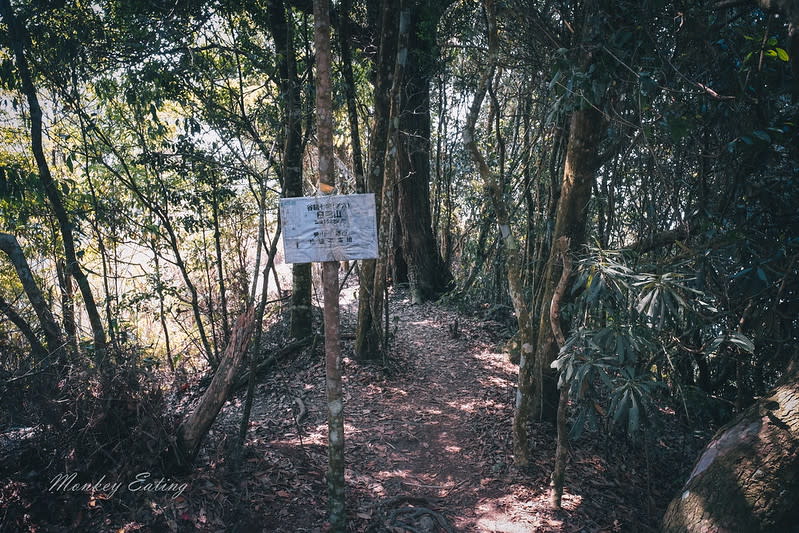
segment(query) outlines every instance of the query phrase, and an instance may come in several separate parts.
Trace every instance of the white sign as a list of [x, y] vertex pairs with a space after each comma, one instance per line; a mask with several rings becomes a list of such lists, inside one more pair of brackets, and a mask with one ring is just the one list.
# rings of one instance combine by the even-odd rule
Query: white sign
[[280, 199], [280, 213], [282, 225], [285, 259], [286, 263], [303, 263], [378, 258], [375, 200], [374, 193], [363, 194], [286, 198]]

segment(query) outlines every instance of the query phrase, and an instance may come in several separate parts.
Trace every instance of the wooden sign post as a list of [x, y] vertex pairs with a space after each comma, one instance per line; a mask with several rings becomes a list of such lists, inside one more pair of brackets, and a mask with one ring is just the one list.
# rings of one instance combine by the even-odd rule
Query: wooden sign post
[[[328, 488], [330, 512], [329, 519], [332, 531], [345, 531], [344, 440], [343, 405], [341, 382], [341, 358], [339, 320], [339, 291], [338, 280], [339, 262], [345, 260], [378, 258], [378, 248], [374, 194], [356, 194], [352, 195], [323, 195], [312, 197], [285, 198], [280, 200], [280, 211], [283, 234], [285, 260], [289, 263], [322, 262], [322, 271], [324, 302], [324, 330], [326, 361], [326, 384], [328, 407], [328, 437], [329, 451]], [[322, 148], [326, 137], [319, 118], [318, 130], [319, 144], [320, 191], [326, 190], [332, 177], [327, 174], [332, 167], [332, 155]], [[322, 82], [317, 74], [317, 84]]]
[[330, 0], [314, 0], [314, 40], [315, 44], [317, 135], [318, 143], [319, 197], [281, 199], [281, 218], [284, 234], [284, 251], [287, 262], [323, 262], [322, 273], [324, 301], [324, 339], [326, 366], [326, 389], [328, 408], [328, 454], [329, 464], [327, 473], [329, 524], [331, 531], [344, 532], [346, 527], [345, 488], [344, 429], [339, 311], [339, 260], [377, 258], [377, 240], [374, 195], [334, 195], [335, 190], [330, 49]]

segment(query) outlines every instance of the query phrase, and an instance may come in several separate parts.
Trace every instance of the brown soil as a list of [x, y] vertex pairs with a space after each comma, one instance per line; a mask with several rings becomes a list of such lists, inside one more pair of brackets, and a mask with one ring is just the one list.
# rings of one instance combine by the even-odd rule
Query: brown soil
[[[388, 371], [381, 365], [362, 365], [346, 357], [351, 351], [351, 340], [345, 341], [345, 418], [349, 531], [447, 531], [516, 532], [551, 531], [652, 531], [692, 458], [679, 435], [671, 444], [659, 440], [647, 463], [643, 448], [619, 439], [594, 434], [572, 443], [562, 511], [551, 511], [548, 506], [548, 486], [554, 448], [554, 431], [548, 423], [534, 423], [530, 433], [534, 456], [530, 467], [520, 471], [512, 465], [510, 425], [517, 368], [499, 350], [501, 324], [463, 315], [434, 304], [411, 305], [401, 292], [391, 299], [394, 334]], [[312, 353], [273, 374], [259, 386], [248, 443], [248, 463], [237, 482], [241, 491], [235, 499], [235, 514], [219, 508], [220, 522], [238, 524], [241, 531], [325, 531], [326, 407], [324, 396], [324, 369], [321, 353]], [[354, 306], [342, 309], [345, 335], [354, 331]], [[458, 336], [451, 332], [457, 318]], [[227, 414], [238, 415], [234, 404]]]
[[[547, 423], [531, 423], [531, 467], [521, 470], [512, 467], [510, 430], [517, 369], [499, 349], [507, 333], [501, 324], [478, 312], [463, 315], [437, 304], [411, 305], [402, 291], [391, 298], [393, 338], [389, 360], [369, 365], [350, 359], [356, 307], [351, 286], [342, 295], [343, 306], [346, 473], [349, 532], [579, 532], [652, 531], [691, 463], [698, 443], [683, 430], [657, 432], [670, 438], [650, 439], [646, 446], [601, 433], [587, 433], [570, 446], [562, 511], [551, 511], [548, 506], [548, 487], [555, 445], [553, 428]], [[28, 531], [141, 531], [326, 532], [326, 409], [322, 347], [315, 345], [290, 361], [279, 363], [257, 387], [243, 461], [236, 467], [228, 458], [237, 433], [244, 393], [229, 401], [211, 431], [190, 475], [167, 479], [171, 484], [187, 483], [184, 493], [120, 491], [114, 498], [48, 493], [46, 479], [37, 484], [14, 478], [0, 488], [0, 510], [25, 504], [28, 515], [15, 514], [15, 524], [28, 524]], [[173, 402], [178, 413], [204, 390], [199, 383], [182, 392], [181, 402]], [[272, 334], [275, 349], [280, 349], [280, 334]], [[36, 525], [50, 523], [73, 524], [56, 528]], [[675, 427], [673, 415], [660, 417]]]

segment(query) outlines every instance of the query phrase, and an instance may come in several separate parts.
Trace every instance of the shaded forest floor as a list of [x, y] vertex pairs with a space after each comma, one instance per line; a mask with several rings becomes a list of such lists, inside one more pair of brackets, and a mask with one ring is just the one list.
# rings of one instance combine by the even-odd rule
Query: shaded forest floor
[[[537, 422], [530, 431], [534, 457], [529, 468], [520, 470], [512, 466], [510, 423], [512, 417], [516, 368], [501, 351], [503, 325], [477, 316], [465, 316], [435, 304], [411, 305], [402, 290], [391, 297], [392, 326], [395, 332], [388, 367], [356, 364], [352, 358], [352, 340], [345, 340], [345, 420], [349, 525], [350, 531], [434, 531], [442, 518], [456, 531], [512, 532], [557, 531], [653, 531], [667, 504], [692, 465], [699, 442], [679, 430], [657, 440], [647, 451], [620, 438], [588, 433], [571, 446], [563, 511], [553, 512], [548, 507], [548, 486], [555, 445], [553, 426]], [[199, 515], [195, 499], [191, 516], [205, 516], [208, 522], [245, 531], [321, 531], [326, 527], [326, 409], [323, 359], [320, 347], [274, 372], [258, 386], [247, 446], [246, 467], [226, 488], [216, 489], [214, 466], [204, 467], [198, 478], [205, 478], [209, 491], [194, 487], [206, 504]], [[351, 339], [357, 307], [352, 303], [342, 309], [343, 333]], [[238, 422], [241, 400], [228, 405], [225, 415]], [[346, 288], [341, 301], [352, 302], [353, 288]], [[450, 330], [457, 318], [459, 334], [456, 338]], [[213, 455], [206, 464], [215, 465]]]
[[[673, 426], [643, 446], [618, 437], [588, 432], [570, 446], [563, 511], [548, 509], [548, 486], [555, 445], [554, 430], [548, 423], [534, 423], [531, 429], [532, 465], [520, 471], [511, 464], [511, 427], [516, 369], [499, 348], [503, 341], [503, 325], [474, 312], [467, 316], [437, 304], [412, 305], [401, 290], [391, 297], [394, 333], [390, 360], [384, 364], [364, 365], [352, 361], [352, 338], [356, 309], [352, 286], [343, 291], [344, 374], [348, 529], [353, 532], [416, 531], [535, 532], [653, 531], [668, 502], [691, 467], [701, 441], [678, 426], [674, 416], [663, 413], [660, 421]], [[326, 530], [326, 409], [322, 347], [315, 345], [290, 361], [280, 362], [258, 385], [242, 464], [235, 466], [228, 459], [238, 429], [245, 392], [241, 392], [223, 408], [190, 475], [166, 481], [187, 484], [183, 493], [156, 492], [117, 495], [118, 502], [92, 499], [78, 519], [83, 531], [216, 531], [313, 532]], [[179, 404], [184, 410], [204, 389], [197, 383], [186, 391]], [[453, 335], [450, 327], [457, 319], [459, 335]]]

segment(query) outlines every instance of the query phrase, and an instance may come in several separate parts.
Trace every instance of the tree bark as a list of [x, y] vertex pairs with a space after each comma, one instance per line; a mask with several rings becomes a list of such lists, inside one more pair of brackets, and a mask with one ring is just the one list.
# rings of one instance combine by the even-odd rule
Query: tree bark
[[473, 100], [470, 106], [463, 135], [465, 145], [479, 171], [495, 214], [507, 258], [508, 288], [516, 316], [519, 330], [521, 352], [516, 400], [513, 421], [513, 447], [514, 463], [518, 466], [526, 466], [529, 462], [527, 425], [530, 415], [533, 360], [532, 331], [530, 320], [530, 313], [521, 279], [521, 251], [517, 240], [510, 227], [509, 211], [499, 184], [487, 164], [477, 145], [475, 134], [477, 117], [494, 74], [497, 62], [499, 46], [495, 7], [493, 0], [483, 0], [488, 22], [488, 62], [482, 74]]
[[[602, 114], [595, 108], [591, 106], [574, 112], [572, 116], [564, 172], [552, 241], [565, 237], [570, 238], [572, 250], [576, 250], [585, 243], [588, 207], [599, 159], [599, 146], [603, 122]], [[558, 353], [558, 347], [551, 328], [549, 316], [549, 307], [561, 269], [558, 259], [560, 254], [556, 247], [552, 246], [543, 281], [543, 289], [535, 359], [535, 387], [533, 412], [549, 420], [555, 420], [559, 398], [557, 387], [557, 373], [550, 367]], [[568, 303], [568, 292], [562, 305]]]
[[761, 399], [720, 430], [702, 452], [684, 486], [668, 507], [662, 523], [662, 531], [666, 533], [688, 532], [698, 533], [794, 531], [799, 520], [799, 508], [796, 503], [799, 492], [799, 370], [799, 364], [793, 364], [769, 395]]
[[[283, 166], [282, 179], [284, 197], [296, 197], [303, 196], [303, 147], [302, 132], [301, 87], [297, 72], [293, 25], [286, 15], [286, 8], [282, 0], [269, 2], [268, 12], [270, 29], [278, 54], [278, 65], [284, 116], [283, 139]], [[311, 300], [311, 264], [292, 264], [292, 289], [290, 305], [290, 333], [293, 338], [303, 338], [311, 335], [313, 323]]]
[[[393, 210], [393, 204], [384, 205], [383, 192], [390, 113], [392, 78], [396, 54], [398, 4], [397, 0], [384, 0], [380, 18], [380, 27], [375, 29], [375, 33], [381, 35], [374, 81], [374, 119], [370, 144], [370, 166], [366, 177], [367, 191], [375, 193], [376, 215], [381, 221], [384, 209]], [[375, 300], [383, 298], [383, 289], [375, 290], [376, 271], [378, 263], [384, 259], [362, 261], [360, 272], [358, 322], [355, 343], [355, 355], [359, 360], [378, 359], [382, 352], [381, 314], [372, 314]], [[381, 258], [385, 257], [381, 249]]]
[[351, 0], [343, 0], [340, 7], [340, 19], [339, 40], [341, 52], [341, 66], [344, 79], [344, 89], [347, 106], [347, 111], [352, 149], [353, 168], [356, 184], [356, 193], [366, 193], [366, 186], [357, 109], [357, 102], [356, 87], [352, 65], [352, 52], [350, 44], [352, 22], [350, 16]]
[[401, 225], [402, 253], [407, 267], [413, 303], [435, 299], [452, 288], [453, 278], [447, 264], [443, 261], [433, 232], [430, 203], [430, 162], [431, 152], [430, 85], [434, 70], [434, 62], [437, 55], [436, 28], [446, 3], [415, 3], [411, 14], [408, 44], [408, 58], [400, 94], [399, 134], [397, 150], [398, 174], [397, 188], [398, 194], [398, 214]]
[[[561, 383], [556, 421], [557, 433], [557, 441], [554, 465], [550, 487], [550, 504], [553, 509], [561, 509], [567, 454], [568, 436], [566, 420], [568, 407], [568, 399], [571, 380], [563, 379]], [[562, 258], [563, 267], [560, 279], [551, 300], [549, 317], [552, 330], [559, 350], [565, 345], [566, 341], [560, 323], [560, 311], [561, 303], [568, 287], [568, 282], [571, 272], [571, 259], [569, 255], [570, 241], [568, 237], [561, 237], [556, 246]]]
[[61, 330], [53, 317], [49, 307], [35, 279], [22, 250], [15, 236], [10, 234], [0, 233], [0, 248], [9, 258], [16, 271], [17, 275], [42, 327], [48, 352], [57, 356], [61, 361], [65, 361], [65, 345]]
[[17, 18], [11, 6], [10, 0], [0, 0], [0, 12], [8, 28], [9, 45], [15, 57], [17, 70], [20, 77], [21, 88], [27, 99], [30, 113], [31, 147], [39, 174], [39, 178], [59, 226], [66, 259], [66, 270], [74, 277], [82, 294], [86, 311], [91, 325], [94, 342], [95, 359], [99, 368], [104, 368], [106, 361], [107, 344], [105, 332], [88, 279], [78, 263], [73, 232], [73, 227], [61, 198], [57, 185], [52, 177], [43, 148], [42, 129], [42, 112], [33, 80], [25, 54], [25, 44], [30, 41], [26, 28]]
[[231, 389], [235, 382], [236, 374], [247, 350], [254, 325], [254, 308], [250, 309], [240, 316], [231, 334], [231, 338], [210, 384], [192, 413], [178, 427], [176, 445], [173, 451], [174, 455], [170, 459], [177, 469], [184, 470], [192, 463], [198, 452], [203, 438], [207, 433], [221, 408], [225, 402]]
[[[328, 471], [327, 475], [329, 520], [332, 531], [341, 532], [346, 531], [344, 428], [339, 311], [339, 261], [328, 261], [323, 263], [324, 321], [324, 335], [326, 367], [326, 391], [328, 407]], [[333, 114], [331, 76], [330, 37], [330, 0], [314, 0], [314, 31], [316, 75], [316, 101], [318, 149], [319, 189], [322, 194], [331, 194], [336, 190], [335, 183], [333, 147]]]

